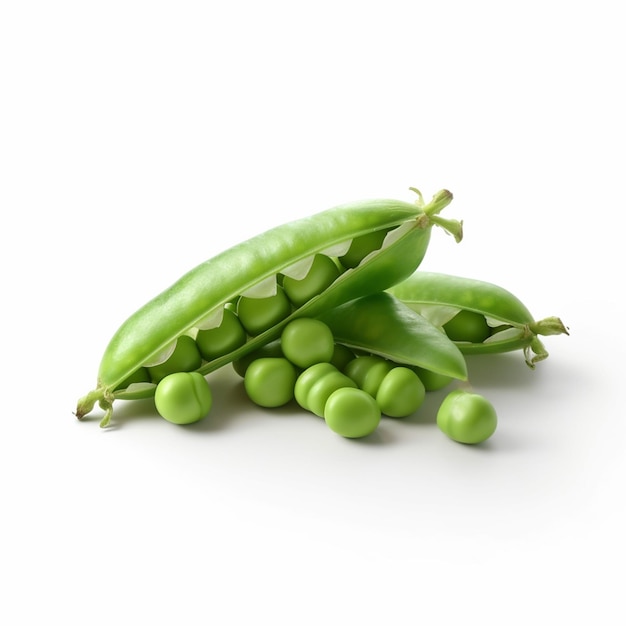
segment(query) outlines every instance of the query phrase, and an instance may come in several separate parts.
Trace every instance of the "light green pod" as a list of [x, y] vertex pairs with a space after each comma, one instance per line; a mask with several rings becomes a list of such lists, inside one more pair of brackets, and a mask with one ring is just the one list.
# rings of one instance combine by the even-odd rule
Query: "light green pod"
[[467, 380], [467, 369], [465, 359], [458, 347], [443, 333], [430, 322], [411, 308], [389, 293], [381, 292], [355, 299], [321, 315], [320, 319], [328, 325], [337, 341], [355, 350], [382, 357], [398, 364], [421, 367], [440, 374], [461, 380]]
[[442, 329], [459, 313], [467, 312], [482, 316], [492, 332], [482, 341], [454, 341], [463, 354], [489, 354], [507, 352], [522, 349], [528, 366], [534, 368], [536, 363], [546, 358], [549, 354], [537, 336], [543, 335], [570, 334], [559, 317], [549, 317], [537, 321], [519, 298], [504, 288], [484, 281], [438, 273], [417, 271], [409, 278], [386, 290]]
[[235, 301], [242, 295], [264, 297], [269, 290], [276, 289], [278, 275], [298, 274], [293, 269], [307, 263], [320, 253], [335, 257], [344, 253], [354, 238], [382, 229], [389, 231], [380, 249], [368, 255], [354, 268], [346, 270], [326, 289], [296, 309], [282, 321], [249, 340], [239, 348], [203, 364], [197, 371], [205, 375], [279, 337], [283, 327], [295, 317], [315, 317], [327, 310], [360, 296], [381, 291], [409, 277], [421, 263], [429, 243], [432, 226], [437, 225], [452, 233], [458, 242], [462, 236], [461, 223], [439, 217], [439, 212], [451, 202], [452, 195], [445, 190], [436, 194], [430, 203], [425, 203], [418, 191], [418, 201], [413, 204], [396, 200], [374, 200], [342, 205], [303, 219], [284, 224], [241, 243], [217, 255], [193, 269], [127, 319], [111, 339], [100, 362], [96, 388], [78, 400], [75, 415], [81, 419], [98, 403], [105, 413], [100, 425], [106, 426], [111, 418], [113, 400], [153, 395], [155, 389], [144, 383], [141, 389], [121, 389], [119, 385], [140, 368], [162, 362], [172, 350], [180, 336], [218, 325], [225, 305]]

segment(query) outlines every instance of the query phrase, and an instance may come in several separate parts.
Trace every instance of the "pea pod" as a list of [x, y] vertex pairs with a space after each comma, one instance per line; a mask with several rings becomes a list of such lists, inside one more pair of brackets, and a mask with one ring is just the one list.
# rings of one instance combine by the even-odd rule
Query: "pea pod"
[[251, 337], [241, 346], [228, 353], [204, 362], [197, 371], [205, 375], [279, 337], [283, 327], [295, 317], [314, 317], [353, 298], [383, 290], [411, 275], [419, 265], [425, 254], [433, 225], [438, 225], [454, 235], [458, 242], [462, 236], [462, 223], [440, 217], [439, 212], [452, 201], [452, 194], [445, 190], [437, 192], [430, 203], [425, 203], [420, 193], [415, 189], [419, 196], [415, 203], [392, 200], [373, 200], [342, 205], [277, 227], [241, 243], [213, 257], [185, 274], [175, 283], [141, 308], [125, 321], [111, 339], [100, 362], [96, 388], [79, 399], [75, 415], [80, 419], [92, 410], [97, 402], [105, 412], [100, 426], [106, 426], [111, 418], [113, 400], [148, 397], [154, 393], [154, 385], [143, 383], [123, 389], [121, 385], [138, 369], [165, 361], [182, 335], [196, 335], [198, 330], [217, 326], [222, 318], [224, 307], [245, 295], [259, 298], [276, 292], [278, 275], [296, 275], [320, 253], [336, 258], [344, 254], [353, 240], [379, 230], [389, 231], [379, 249], [373, 250], [354, 268], [345, 269], [326, 289], [292, 311], [281, 321]]
[[382, 356], [396, 363], [420, 367], [436, 373], [462, 380], [467, 380], [466, 362], [459, 348], [443, 333], [421, 315], [389, 293], [379, 292], [355, 299], [321, 315], [320, 319], [329, 326], [336, 341], [354, 349]]
[[549, 317], [536, 321], [524, 303], [508, 290], [488, 282], [467, 278], [438, 273], [417, 271], [411, 277], [389, 288], [389, 292], [436, 325], [443, 328], [461, 312], [469, 312], [483, 317], [489, 330], [488, 335], [483, 341], [471, 341], [455, 340], [456, 344], [463, 354], [488, 354], [522, 350], [527, 364], [532, 368], [540, 361], [549, 356], [538, 335], [570, 334], [559, 317]]

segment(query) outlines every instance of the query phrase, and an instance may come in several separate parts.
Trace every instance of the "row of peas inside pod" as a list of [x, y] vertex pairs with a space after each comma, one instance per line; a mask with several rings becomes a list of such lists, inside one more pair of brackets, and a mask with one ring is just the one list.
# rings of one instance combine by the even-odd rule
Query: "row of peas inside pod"
[[[324, 254], [319, 253], [289, 267], [249, 289], [219, 310], [173, 342], [153, 360], [138, 368], [119, 385], [125, 399], [139, 398], [152, 389], [169, 374], [201, 370], [203, 364], [212, 362], [245, 346], [250, 339], [261, 335], [290, 316], [293, 312], [327, 289], [338, 277], [349, 269], [354, 269], [368, 255], [379, 250], [387, 234], [387, 230], [373, 232], [336, 247]], [[340, 256], [329, 256], [335, 252]]]

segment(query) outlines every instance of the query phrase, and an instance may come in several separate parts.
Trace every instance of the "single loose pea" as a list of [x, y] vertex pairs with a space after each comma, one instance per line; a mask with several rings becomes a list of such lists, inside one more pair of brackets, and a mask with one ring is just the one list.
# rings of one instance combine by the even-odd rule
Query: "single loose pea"
[[297, 307], [301, 306], [317, 295], [321, 293], [339, 276], [340, 272], [334, 261], [328, 256], [321, 254], [316, 254], [310, 269], [305, 277], [301, 279], [295, 279], [289, 276], [284, 276], [282, 284], [286, 294], [291, 302]]
[[156, 383], [160, 382], [165, 376], [178, 372], [190, 372], [199, 368], [202, 363], [202, 359], [196, 343], [193, 338], [187, 335], [183, 335], [178, 338], [175, 349], [167, 360], [160, 364], [148, 368], [152, 381]]
[[308, 399], [311, 388], [315, 383], [328, 373], [332, 373], [338, 371], [333, 365], [327, 362], [323, 362], [312, 365], [299, 374], [294, 387], [294, 397], [299, 406], [306, 410], [310, 410]]
[[452, 382], [453, 378], [452, 377], [441, 374], [422, 368], [415, 366], [413, 369], [423, 383], [426, 391], [436, 391], [445, 387]]
[[220, 325], [214, 328], [199, 330], [196, 337], [196, 342], [202, 356], [205, 360], [209, 361], [224, 355], [242, 346], [246, 341], [247, 337], [246, 332], [236, 314], [228, 308], [224, 308], [223, 317]]
[[421, 405], [425, 398], [425, 387], [414, 371], [406, 367], [396, 366], [387, 373], [379, 385], [375, 398], [383, 414], [392, 417], [405, 417], [415, 412]]
[[340, 262], [345, 268], [354, 268], [370, 253], [380, 248], [388, 231], [386, 230], [378, 230], [373, 232], [354, 238], [346, 254], [338, 258]]
[[457, 442], [468, 444], [475, 444], [486, 440], [495, 432], [497, 425], [497, 415], [494, 407], [486, 398], [479, 394], [458, 389], [449, 393], [443, 401], [437, 413], [437, 424], [441, 431]]
[[293, 364], [284, 357], [265, 357], [253, 361], [246, 370], [244, 378], [244, 387], [250, 399], [259, 406], [270, 408], [282, 406], [288, 403], [293, 397], [297, 374], [296, 370]]
[[356, 384], [352, 379], [337, 370], [326, 373], [310, 387], [307, 400], [309, 410], [319, 417], [323, 417], [326, 403], [330, 395], [338, 389], [345, 388], [357, 388]]
[[237, 306], [237, 314], [241, 323], [249, 335], [254, 336], [258, 335], [267, 330], [287, 317], [291, 312], [291, 304], [282, 287], [277, 284], [277, 290], [274, 295], [262, 298], [254, 298], [246, 296], [241, 296], [238, 301]]
[[491, 334], [491, 330], [485, 319], [484, 315], [470, 310], [460, 310], [453, 318], [442, 326], [447, 336], [454, 341], [463, 341], [473, 343], [481, 343]]
[[357, 438], [364, 437], [375, 431], [381, 421], [381, 411], [376, 401], [367, 393], [357, 388], [343, 387], [335, 391], [328, 397], [324, 411], [324, 416], [326, 423], [333, 431], [346, 438]]
[[154, 398], [156, 409], [161, 416], [168, 421], [177, 424], [189, 424], [199, 421], [209, 413], [212, 405], [212, 394], [207, 380], [198, 372], [178, 372], [166, 376], [157, 385]]
[[330, 362], [334, 352], [334, 339], [330, 328], [322, 321], [310, 318], [299, 318], [287, 323], [281, 335], [281, 343], [283, 352], [286, 358], [299, 367], [304, 369], [316, 363]]

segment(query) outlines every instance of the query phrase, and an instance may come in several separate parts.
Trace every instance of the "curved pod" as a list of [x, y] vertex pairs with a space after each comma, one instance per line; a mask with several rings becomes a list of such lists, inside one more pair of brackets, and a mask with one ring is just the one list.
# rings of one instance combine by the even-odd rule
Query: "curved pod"
[[192, 334], [213, 317], [219, 317], [225, 305], [245, 293], [253, 292], [282, 273], [317, 254], [344, 249], [355, 238], [381, 229], [390, 230], [381, 249], [372, 252], [355, 268], [346, 270], [323, 292], [295, 310], [280, 323], [250, 339], [240, 348], [205, 363], [197, 371], [206, 374], [276, 339], [289, 320], [302, 316], [313, 317], [328, 309], [365, 294], [383, 290], [409, 277], [419, 265], [427, 249], [432, 226], [436, 224], [451, 232], [459, 242], [462, 236], [461, 223], [441, 218], [438, 213], [453, 200], [450, 192], [443, 190], [434, 196], [430, 203], [424, 204], [421, 194], [415, 204], [394, 200], [374, 200], [342, 205], [315, 215], [279, 226], [241, 243], [215, 256], [185, 274], [175, 283], [142, 307], [122, 324], [106, 348], [99, 367], [97, 387], [79, 400], [76, 414], [80, 419], [98, 403], [106, 412], [100, 425], [108, 425], [112, 412], [112, 403], [117, 398], [132, 399], [151, 395], [155, 391], [148, 383], [139, 389], [119, 389], [120, 385], [140, 367], [159, 361], [182, 334]]

